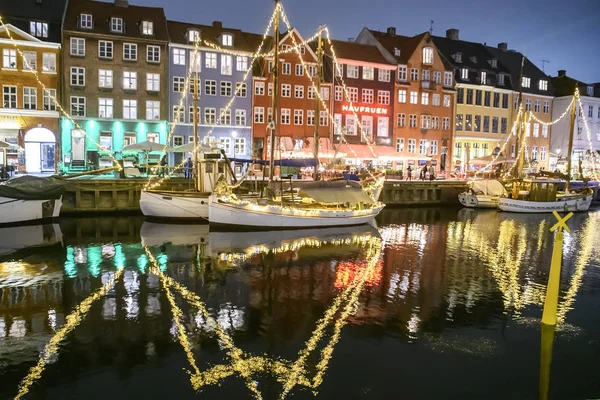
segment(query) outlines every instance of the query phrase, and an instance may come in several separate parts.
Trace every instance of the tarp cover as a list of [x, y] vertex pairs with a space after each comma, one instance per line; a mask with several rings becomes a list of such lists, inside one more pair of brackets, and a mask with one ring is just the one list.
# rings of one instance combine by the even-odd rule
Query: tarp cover
[[477, 194], [481, 194], [493, 196], [501, 196], [506, 194], [506, 191], [504, 187], [499, 181], [495, 180], [477, 180], [472, 182], [472, 186], [471, 187], [473, 191]]
[[327, 187], [320, 188], [302, 188], [299, 194], [307, 196], [320, 203], [356, 203], [360, 202], [367, 203], [373, 203], [372, 199], [360, 188], [347, 187], [337, 188], [325, 188]]
[[60, 176], [40, 177], [26, 175], [20, 177], [14, 178], [0, 184], [0, 197], [24, 200], [44, 200], [57, 199], [61, 197], [65, 190], [65, 180]]

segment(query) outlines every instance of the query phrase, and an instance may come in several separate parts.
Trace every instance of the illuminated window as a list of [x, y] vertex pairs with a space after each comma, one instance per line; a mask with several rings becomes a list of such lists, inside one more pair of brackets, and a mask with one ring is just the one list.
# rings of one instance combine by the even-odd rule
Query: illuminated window
[[142, 21], [142, 34], [147, 35], [153, 35], [153, 22], [151, 21]]
[[433, 62], [433, 48], [428, 47], [424, 47], [426, 48], [423, 48], [423, 63], [428, 64], [432, 64]]

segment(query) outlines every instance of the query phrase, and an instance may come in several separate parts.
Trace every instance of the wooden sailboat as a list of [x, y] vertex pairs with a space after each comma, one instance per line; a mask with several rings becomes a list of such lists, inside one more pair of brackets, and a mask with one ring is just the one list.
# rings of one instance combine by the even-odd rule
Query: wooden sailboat
[[[573, 145], [574, 128], [576, 113], [576, 102], [574, 100], [571, 111], [571, 120], [568, 151], [567, 158], [567, 176], [564, 192], [559, 192], [557, 188], [562, 181], [555, 179], [519, 179], [514, 182], [512, 192], [509, 197], [503, 197], [499, 199], [498, 206], [501, 211], [524, 213], [549, 213], [554, 211], [561, 212], [568, 212], [587, 211], [591, 205], [593, 198], [593, 190], [587, 186], [581, 190], [575, 191], [570, 189], [571, 171], [571, 165]], [[519, 176], [522, 170], [523, 158], [522, 150], [519, 155], [518, 172]]]
[[[269, 199], [240, 199], [228, 190], [211, 196], [209, 206], [209, 220], [211, 224], [245, 226], [282, 229], [291, 228], [327, 227], [364, 224], [370, 222], [377, 216], [384, 206], [378, 199], [383, 187], [383, 176], [370, 182], [369, 186], [365, 187], [355, 182], [340, 181], [336, 182], [319, 181], [304, 184], [295, 190], [291, 187], [285, 192], [281, 183], [281, 192]], [[272, 189], [276, 186], [273, 181], [276, 130], [279, 122], [278, 104], [279, 50], [279, 17], [277, 14], [274, 21], [274, 40], [275, 38], [273, 81], [273, 119], [271, 123], [270, 142], [270, 177]], [[318, 40], [318, 72], [317, 81], [320, 81], [322, 74], [322, 39], [320, 34]], [[315, 123], [314, 146], [314, 155], [318, 160], [318, 125]], [[315, 120], [319, 120], [317, 112]]]
[[208, 150], [204, 147], [201, 153], [199, 149], [198, 118], [199, 118], [197, 109], [199, 88], [197, 72], [194, 76], [194, 87], [193, 100], [194, 104], [193, 121], [194, 136], [193, 163], [193, 171], [194, 189], [186, 191], [152, 190], [141, 190], [140, 209], [146, 217], [161, 219], [184, 220], [188, 221], [201, 220], [205, 221], [209, 216], [208, 208], [209, 198], [217, 182], [222, 177], [227, 175], [227, 167], [225, 162], [220, 160], [219, 149], [215, 148]]

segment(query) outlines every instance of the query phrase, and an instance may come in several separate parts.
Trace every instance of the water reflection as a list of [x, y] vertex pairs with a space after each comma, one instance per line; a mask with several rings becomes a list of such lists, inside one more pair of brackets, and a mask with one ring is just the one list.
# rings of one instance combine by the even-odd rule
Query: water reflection
[[[457, 353], [485, 358], [492, 357], [503, 344], [490, 337], [477, 337], [462, 330], [472, 328], [501, 329], [511, 322], [539, 321], [553, 242], [548, 217], [465, 211], [450, 213], [429, 208], [383, 213], [381, 226], [269, 232], [210, 232], [208, 226], [155, 224], [138, 218], [67, 220], [58, 225], [19, 228], [29, 242], [5, 242], [0, 263], [0, 381], [0, 396], [52, 396], [52, 388], [70, 388], [61, 376], [71, 369], [94, 372], [102, 365], [115, 365], [121, 379], [130, 381], [136, 365], [178, 371], [185, 367], [190, 390], [233, 397], [280, 398], [290, 395], [317, 394], [344, 383], [327, 371], [336, 363], [336, 349], [342, 341], [391, 337], [396, 341], [427, 344], [426, 348], [446, 354]], [[574, 232], [565, 243], [559, 312], [560, 325], [567, 324], [581, 292], [599, 280], [597, 268], [589, 268], [596, 258], [598, 213], [576, 215], [570, 223]], [[185, 363], [169, 369], [172, 354], [185, 354]], [[223, 383], [242, 382], [245, 394]], [[12, 237], [10, 231], [0, 230], [0, 237]], [[388, 351], [382, 346], [380, 356], [386, 358]]]

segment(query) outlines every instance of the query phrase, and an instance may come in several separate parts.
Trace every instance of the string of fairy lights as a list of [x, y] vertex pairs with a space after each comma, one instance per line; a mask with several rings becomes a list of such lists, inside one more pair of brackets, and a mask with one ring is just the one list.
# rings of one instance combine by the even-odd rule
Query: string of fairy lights
[[584, 112], [583, 111], [583, 105], [581, 101], [579, 90], [580, 89], [576, 88], [574, 99], [576, 98], [578, 106], [579, 106], [580, 114], [579, 118], [583, 119], [584, 126], [586, 133], [590, 154], [592, 158], [592, 170], [594, 178], [597, 182], [599, 181], [598, 176], [596, 170], [597, 155], [593, 148], [592, 139], [589, 126]]

